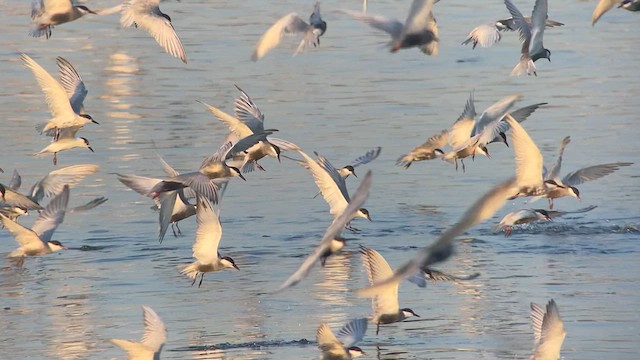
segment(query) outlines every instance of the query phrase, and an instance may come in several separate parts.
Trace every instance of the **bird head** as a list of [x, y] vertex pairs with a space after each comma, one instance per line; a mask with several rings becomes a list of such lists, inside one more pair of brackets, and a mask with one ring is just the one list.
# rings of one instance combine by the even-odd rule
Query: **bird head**
[[413, 316], [417, 317], [421, 317], [415, 313], [412, 309], [408, 308], [404, 308], [400, 310], [402, 314], [403, 314], [405, 318], [408, 318]]
[[366, 219], [370, 221], [372, 221], [370, 215], [369, 211], [368, 210], [364, 208], [360, 208], [357, 213], [357, 216], [359, 216]]
[[52, 251], [67, 250], [68, 248], [67, 247], [62, 245], [59, 241], [55, 240], [51, 241], [48, 242], [48, 243], [51, 250]]
[[233, 259], [227, 256], [220, 258], [220, 263], [226, 268], [233, 268], [237, 270], [240, 270], [238, 266], [235, 263]]
[[90, 150], [91, 152], [95, 152], [94, 151], [90, 145], [89, 141], [85, 138], [84, 137], [80, 137], [84, 143], [84, 146]]

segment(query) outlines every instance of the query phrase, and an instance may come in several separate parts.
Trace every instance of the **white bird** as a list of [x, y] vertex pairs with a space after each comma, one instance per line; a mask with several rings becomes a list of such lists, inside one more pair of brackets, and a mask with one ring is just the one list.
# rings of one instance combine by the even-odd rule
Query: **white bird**
[[[405, 319], [413, 316], [420, 317], [411, 308], [399, 308], [398, 294], [399, 282], [372, 296], [372, 305], [373, 311], [372, 320], [376, 325], [376, 336], [379, 332], [380, 324], [386, 324], [403, 321]], [[363, 265], [367, 273], [370, 285], [373, 285], [379, 282], [387, 279], [393, 276], [393, 271], [382, 255], [372, 249], [361, 246], [360, 251], [362, 258]]]
[[75, 112], [70, 102], [68, 94], [63, 85], [52, 77], [49, 73], [36, 62], [26, 54], [21, 54], [21, 58], [25, 65], [32, 71], [42, 90], [45, 95], [46, 102], [53, 117], [42, 129], [42, 132], [47, 132], [51, 129], [56, 129], [56, 135], [53, 140], [58, 140], [60, 130], [68, 128], [80, 128], [90, 122], [98, 124], [89, 114], [79, 114]]
[[[240, 91], [240, 95], [235, 101], [235, 109], [236, 117], [232, 116], [217, 108], [200, 101], [199, 102], [206, 106], [213, 115], [228, 126], [229, 130], [239, 139], [245, 138], [255, 134], [278, 131], [277, 129], [264, 129], [264, 116], [258, 107], [246, 93], [236, 85], [236, 88]], [[265, 170], [257, 161], [266, 156], [276, 157], [280, 162], [280, 158], [281, 148], [265, 139], [264, 139], [240, 154], [243, 163], [239, 167], [243, 173], [254, 171], [254, 166], [261, 170]]]
[[155, 360], [160, 359], [160, 354], [167, 339], [167, 333], [165, 325], [162, 320], [153, 309], [147, 306], [142, 306], [143, 311], [144, 333], [141, 341], [139, 342], [117, 339], [110, 339], [109, 342], [121, 348], [127, 352], [129, 360]]
[[343, 167], [339, 169], [337, 169], [339, 174], [345, 179], [351, 175], [357, 177], [355, 170], [356, 167], [369, 163], [374, 160], [377, 159], [381, 151], [381, 147], [377, 147], [370, 150], [365, 153], [365, 154], [360, 156], [353, 160], [350, 164]]
[[162, 13], [159, 7], [160, 0], [125, 0], [122, 5], [120, 22], [122, 27], [139, 27], [148, 32], [167, 53], [179, 59], [187, 64], [187, 57], [183, 46], [173, 27], [170, 16]]
[[496, 227], [496, 230], [504, 229], [505, 237], [510, 236], [513, 226], [518, 225], [541, 221], [551, 221], [555, 218], [570, 214], [585, 213], [598, 207], [593, 205], [588, 207], [573, 211], [556, 211], [540, 209], [522, 209], [511, 212], [504, 216]]
[[563, 323], [560, 317], [558, 306], [552, 298], [546, 305], [546, 311], [540, 306], [531, 302], [531, 318], [535, 341], [535, 345], [534, 354], [528, 359], [533, 360], [558, 360], [560, 357], [560, 352], [566, 333], [564, 329]]
[[325, 232], [320, 243], [298, 268], [275, 292], [279, 292], [297, 284], [307, 276], [315, 263], [320, 261], [323, 266], [327, 258], [341, 250], [345, 245], [345, 239], [341, 236], [341, 232], [345, 227], [353, 218], [367, 199], [371, 187], [372, 179], [371, 171], [368, 171], [345, 210], [334, 219], [332, 223]]
[[543, 35], [548, 15], [548, 5], [547, 0], [536, 0], [531, 17], [531, 25], [528, 24], [522, 14], [510, 0], [504, 0], [505, 5], [512, 16], [515, 24], [519, 31], [522, 42], [521, 55], [521, 59], [511, 72], [511, 76], [516, 76], [521, 75], [526, 72], [529, 75], [533, 74], [537, 76], [536, 69], [534, 62], [541, 58], [545, 58], [550, 61], [551, 52], [543, 46]]
[[547, 191], [547, 187], [542, 177], [543, 159], [539, 149], [524, 129], [511, 115], [507, 114], [505, 118], [511, 129], [512, 146], [514, 150], [516, 179], [518, 190], [512, 198], [544, 195]]
[[[634, 164], [630, 162], [618, 162], [616, 163], [601, 164], [583, 168], [567, 174], [561, 180], [558, 178], [547, 180], [545, 180], [545, 184], [548, 190], [540, 196], [548, 198], [550, 210], [553, 208], [553, 199], [570, 196], [580, 200], [580, 193], [576, 186], [588, 181], [595, 180], [608, 175], [620, 169], [620, 167], [625, 167]], [[534, 197], [534, 201], [538, 199]]]
[[640, 11], [640, 0], [600, 0], [597, 5], [593, 12], [592, 17], [592, 26], [594, 26], [601, 16], [612, 8], [616, 5], [618, 5], [618, 8], [622, 8], [629, 11]]
[[321, 324], [317, 330], [316, 335], [318, 346], [323, 352], [322, 360], [349, 360], [366, 354], [358, 347], [354, 345], [358, 342], [361, 341], [365, 334], [367, 329], [367, 318], [353, 319], [338, 331], [337, 336], [333, 334], [329, 326], [325, 323]]
[[[478, 44], [483, 47], [489, 47], [500, 41], [502, 36], [500, 32], [507, 30], [514, 31], [518, 30], [513, 17], [508, 19], [499, 20], [494, 23], [489, 23], [480, 25], [472, 30], [465, 41], [462, 42], [462, 46], [471, 43], [474, 50]], [[546, 19], [545, 27], [550, 27], [563, 26], [564, 24], [550, 19]], [[531, 17], [524, 17], [525, 22], [531, 26]]]
[[43, 255], [60, 250], [67, 249], [59, 241], [51, 240], [53, 233], [59, 225], [63, 222], [69, 198], [69, 189], [66, 185], [63, 191], [49, 202], [46, 208], [39, 215], [31, 229], [29, 229], [11, 220], [4, 215], [0, 214], [0, 219], [4, 227], [14, 236], [20, 247], [9, 254], [8, 257], [15, 258], [21, 258], [27, 256], [32, 256]]
[[441, 130], [441, 133], [430, 137], [425, 143], [416, 147], [408, 153], [403, 155], [396, 161], [396, 165], [407, 168], [415, 161], [431, 160], [442, 157], [445, 153], [441, 148], [448, 143], [449, 137], [449, 130]]
[[[239, 168], [227, 165], [226, 160], [231, 157], [233, 153], [245, 151], [259, 141], [264, 139], [266, 135], [271, 133], [250, 135], [234, 145], [231, 141], [225, 143], [212, 155], [204, 159], [198, 171], [180, 174], [161, 181], [152, 188], [150, 192], [151, 197], [155, 198], [164, 192], [178, 190], [188, 187], [192, 188], [195, 192], [208, 198], [214, 203], [218, 203], [219, 193], [219, 184], [214, 180], [223, 178], [238, 177], [246, 181]], [[170, 206], [164, 209], [171, 208]]]
[[399, 20], [376, 15], [365, 15], [360, 13], [347, 10], [341, 10], [341, 12], [348, 14], [358, 20], [366, 23], [374, 28], [388, 33], [392, 39], [390, 43], [391, 48], [391, 52], [395, 52], [402, 48], [419, 47], [422, 52], [428, 55], [438, 55], [438, 41], [439, 43], [437, 24], [432, 12], [434, 0], [413, 0], [412, 4], [409, 10], [408, 17], [404, 23]]
[[55, 26], [75, 20], [89, 13], [94, 14], [98, 14], [82, 4], [74, 5], [72, 0], [32, 0], [32, 11], [31, 13], [32, 23], [30, 31], [30, 35], [34, 37], [40, 37], [44, 35], [48, 39], [51, 35], [51, 29]]
[[200, 276], [199, 288], [203, 281], [204, 274], [207, 272], [213, 272], [229, 268], [239, 269], [232, 258], [225, 256], [221, 257], [218, 251], [219, 244], [222, 236], [222, 228], [220, 223], [219, 216], [214, 210], [208, 199], [198, 194], [196, 197], [196, 219], [197, 223], [196, 240], [193, 246], [193, 257], [197, 260], [189, 265], [179, 267], [181, 273], [193, 280], [192, 285], [194, 285], [198, 275]]
[[371, 297], [377, 294], [389, 293], [390, 289], [395, 289], [402, 280], [409, 278], [417, 274], [421, 271], [426, 272], [433, 264], [444, 261], [450, 257], [454, 251], [454, 246], [453, 242], [456, 237], [471, 227], [493, 216], [498, 209], [504, 204], [510, 195], [517, 191], [516, 179], [510, 178], [494, 187], [479, 199], [460, 217], [459, 221], [443, 233], [430, 245], [422, 249], [408, 262], [399, 268], [392, 274], [385, 279], [381, 279], [371, 286], [367, 288], [358, 290], [358, 296], [365, 297]]
[[[345, 180], [331, 164], [326, 158], [316, 153], [317, 161], [314, 160], [301, 150], [298, 150], [305, 160], [312, 175], [324, 199], [329, 204], [329, 213], [335, 218], [345, 211], [350, 200], [346, 185]], [[370, 215], [367, 209], [361, 208], [356, 211], [355, 216], [364, 218], [371, 221]]]
[[76, 134], [80, 128], [78, 127], [73, 127], [69, 128], [65, 128], [60, 130], [58, 134], [58, 139], [54, 141], [37, 153], [33, 154], [36, 156], [43, 155], [50, 153], [53, 153], [53, 160], [52, 158], [53, 165], [57, 165], [57, 153], [63, 151], [79, 147], [88, 149], [92, 152], [95, 152], [87, 139], [83, 137], [75, 137]]
[[320, 7], [319, 2], [316, 2], [308, 24], [295, 13], [290, 13], [284, 16], [274, 23], [261, 37], [256, 46], [251, 58], [253, 61], [257, 61], [278, 45], [286, 34], [303, 33], [303, 37], [299, 45], [294, 53], [294, 56], [304, 51], [307, 47], [312, 46], [316, 47], [320, 45], [320, 37], [326, 32], [327, 26], [326, 22], [322, 20], [320, 13]]

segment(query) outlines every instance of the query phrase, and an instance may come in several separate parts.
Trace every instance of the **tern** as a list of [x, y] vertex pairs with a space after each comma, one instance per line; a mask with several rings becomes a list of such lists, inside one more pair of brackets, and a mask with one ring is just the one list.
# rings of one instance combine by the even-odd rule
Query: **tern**
[[66, 128], [59, 131], [58, 135], [58, 139], [51, 143], [40, 151], [34, 154], [35, 156], [44, 155], [49, 153], [53, 153], [53, 157], [52, 159], [53, 165], [57, 165], [57, 153], [63, 151], [80, 147], [89, 149], [92, 153], [94, 151], [89, 142], [85, 137], [76, 137], [75, 135], [80, 128], [76, 127]]
[[15, 258], [22, 258], [26, 256], [32, 256], [43, 255], [60, 250], [67, 249], [58, 240], [51, 240], [53, 234], [57, 227], [63, 222], [69, 198], [69, 189], [66, 185], [63, 191], [49, 202], [46, 208], [39, 215], [31, 229], [29, 229], [11, 220], [4, 215], [0, 214], [0, 219], [4, 227], [14, 236], [20, 247], [9, 254], [8, 257]]
[[[514, 31], [519, 30], [513, 17], [508, 19], [499, 20], [494, 23], [482, 24], [472, 30], [467, 37], [461, 44], [466, 45], [472, 42], [472, 49], [475, 49], [477, 45], [484, 47], [490, 47], [501, 40], [501, 31]], [[564, 24], [550, 19], [546, 19], [545, 27], [550, 27], [563, 26]], [[531, 17], [524, 17], [525, 22], [531, 27]]]
[[[329, 212], [335, 218], [345, 211], [350, 201], [349, 195], [346, 186], [345, 179], [340, 175], [335, 167], [325, 158], [316, 152], [317, 161], [314, 160], [301, 150], [297, 150], [301, 154], [307, 163], [310, 172], [323, 197], [329, 206]], [[367, 209], [361, 208], [356, 211], [355, 216], [364, 218], [371, 221], [370, 215]], [[350, 228], [348, 224], [346, 226]]]
[[622, 8], [629, 11], [640, 11], [640, 0], [600, 0], [597, 5], [593, 12], [592, 17], [592, 26], [594, 26], [601, 16], [612, 8], [616, 5], [618, 5], [618, 8]]
[[[388, 324], [402, 321], [407, 318], [414, 316], [419, 317], [411, 308], [399, 308], [398, 295], [399, 283], [398, 283], [372, 296], [373, 317], [372, 321], [376, 324], [376, 336], [379, 332], [380, 324]], [[373, 285], [392, 276], [393, 272], [386, 260], [375, 250], [361, 246], [360, 251], [362, 258], [363, 265], [367, 273], [370, 284]]]
[[[277, 129], [264, 129], [264, 116], [260, 110], [246, 92], [236, 85], [236, 88], [240, 91], [240, 95], [235, 101], [235, 109], [236, 117], [232, 116], [217, 108], [200, 101], [213, 115], [228, 126], [230, 131], [240, 139], [256, 134], [278, 131]], [[280, 155], [281, 151], [280, 147], [268, 141], [268, 139], [263, 139], [242, 153], [242, 164], [239, 168], [244, 172], [251, 172], [256, 167], [261, 170], [265, 170], [257, 161], [266, 156], [276, 157], [280, 162]]]
[[127, 352], [129, 360], [149, 360], [160, 359], [160, 354], [167, 339], [167, 334], [165, 325], [162, 320], [153, 309], [147, 306], [142, 306], [143, 312], [144, 334], [140, 342], [117, 339], [110, 339], [109, 342], [121, 348]]
[[357, 342], [361, 341], [365, 334], [367, 329], [367, 318], [353, 319], [338, 331], [337, 336], [333, 334], [329, 326], [325, 323], [321, 324], [317, 330], [316, 335], [318, 346], [322, 351], [323, 355], [322, 360], [349, 360], [366, 354], [359, 347], [354, 346]]
[[598, 206], [593, 205], [585, 208], [572, 211], [558, 211], [539, 209], [522, 209], [511, 212], [504, 216], [496, 227], [496, 230], [504, 229], [505, 237], [511, 236], [513, 226], [518, 225], [541, 221], [551, 221], [555, 218], [570, 214], [584, 213], [594, 209]]
[[32, 0], [32, 13], [31, 11], [32, 25], [29, 34], [34, 37], [40, 37], [44, 35], [48, 40], [51, 35], [51, 30], [54, 26], [73, 21], [87, 14], [97, 14], [86, 6], [80, 4], [74, 5], [73, 0]]
[[494, 187], [475, 202], [471, 206], [461, 217], [458, 222], [444, 232], [430, 245], [420, 250], [413, 258], [387, 277], [376, 281], [372, 286], [358, 290], [358, 296], [365, 297], [371, 297], [377, 294], [387, 294], [392, 289], [396, 289], [400, 282], [422, 272], [427, 272], [433, 264], [447, 260], [454, 253], [454, 239], [468, 229], [493, 216], [496, 212], [518, 188], [515, 178], [510, 178]]
[[42, 210], [43, 208], [35, 201], [29, 197], [21, 194], [14, 190], [9, 187], [0, 184], [0, 205], [5, 205], [9, 207], [15, 207], [20, 208], [24, 210]]
[[419, 47], [421, 51], [427, 55], [437, 55], [439, 38], [437, 24], [432, 12], [433, 4], [437, 1], [431, 0], [413, 0], [412, 4], [409, 10], [408, 17], [404, 23], [398, 20], [375, 15], [366, 15], [356, 12], [345, 10], [341, 10], [341, 12], [348, 14], [358, 20], [368, 24], [374, 28], [388, 33], [392, 39], [390, 43], [392, 53], [404, 48]]
[[122, 27], [138, 27], [148, 32], [167, 53], [181, 60], [182, 62], [187, 63], [187, 57], [183, 46], [173, 27], [170, 16], [160, 11], [159, 4], [160, 0], [125, 0], [122, 5], [120, 22]]
[[564, 329], [563, 323], [560, 317], [558, 306], [552, 298], [547, 304], [545, 309], [535, 303], [531, 303], [531, 318], [535, 341], [535, 346], [534, 353], [528, 360], [556, 360], [560, 358], [560, 352], [566, 333]]
[[25, 65], [32, 71], [42, 90], [45, 95], [46, 102], [53, 117], [42, 129], [42, 132], [46, 132], [51, 129], [56, 129], [56, 135], [53, 140], [58, 140], [58, 133], [61, 129], [72, 128], [80, 128], [90, 122], [98, 124], [89, 114], [79, 114], [75, 112], [69, 99], [69, 96], [63, 85], [52, 77], [49, 73], [30, 57], [25, 54], [21, 54], [21, 58]]
[[315, 263], [320, 261], [323, 266], [327, 258], [341, 250], [345, 245], [346, 240], [341, 236], [341, 232], [345, 227], [353, 218], [367, 199], [371, 187], [372, 179], [371, 171], [368, 171], [345, 210], [335, 218], [324, 234], [320, 243], [298, 268], [275, 292], [279, 292], [297, 284], [307, 276]]
[[309, 46], [318, 47], [320, 44], [320, 37], [327, 31], [327, 23], [322, 20], [320, 12], [320, 3], [316, 2], [312, 13], [309, 18], [309, 23], [307, 23], [298, 16], [295, 12], [287, 14], [274, 23], [261, 37], [256, 46], [251, 58], [253, 61], [257, 61], [266, 55], [269, 51], [278, 46], [285, 34], [303, 33], [303, 38], [294, 53], [294, 56], [302, 52]]
[[405, 167], [405, 169], [409, 168], [414, 161], [430, 160], [443, 157], [445, 153], [441, 148], [448, 143], [449, 137], [449, 130], [446, 129], [441, 131], [441, 133], [428, 138], [425, 143], [416, 147], [408, 153], [403, 155], [396, 161], [396, 165]]
[[551, 52], [543, 46], [543, 35], [546, 24], [548, 9], [548, 5], [547, 0], [536, 0], [531, 17], [531, 26], [526, 22], [524, 16], [510, 0], [504, 0], [505, 5], [512, 16], [515, 24], [519, 31], [522, 42], [521, 55], [521, 59], [511, 72], [511, 76], [516, 76], [521, 75], [526, 72], [529, 75], [533, 74], [537, 76], [536, 69], [534, 62], [541, 58], [545, 58], [550, 61]]
[[201, 195], [196, 194], [196, 219], [197, 223], [196, 240], [193, 246], [193, 257], [197, 260], [189, 265], [179, 267], [181, 273], [193, 279], [192, 286], [195, 284], [198, 274], [200, 277], [199, 287], [202, 285], [204, 274], [208, 272], [213, 272], [229, 268], [239, 269], [232, 258], [225, 256], [221, 257], [218, 251], [219, 244], [222, 236], [222, 228], [220, 223], [219, 216], [213, 209], [209, 200]]

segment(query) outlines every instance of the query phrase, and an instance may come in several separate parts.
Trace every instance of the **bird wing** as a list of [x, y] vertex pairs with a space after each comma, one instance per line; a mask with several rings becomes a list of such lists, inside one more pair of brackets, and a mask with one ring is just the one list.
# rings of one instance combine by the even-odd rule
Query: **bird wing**
[[82, 79], [73, 66], [65, 59], [57, 56], [56, 61], [59, 69], [60, 83], [66, 91], [69, 101], [74, 112], [78, 114], [84, 111], [83, 103], [88, 93], [88, 91]]
[[18, 243], [21, 247], [34, 248], [39, 248], [43, 246], [43, 242], [38, 236], [35, 232], [21, 225], [5, 216], [4, 214], [0, 213], [0, 220], [2, 224], [15, 238]]
[[170, 165], [165, 161], [159, 153], [156, 153], [156, 154], [164, 172], [166, 176], [170, 177], [174, 177], [179, 175], [179, 172], [177, 171]]
[[[314, 179], [314, 181], [318, 187], [324, 199], [329, 205], [329, 211], [334, 217], [344, 211], [348, 204], [348, 195], [346, 198], [344, 194], [346, 186], [344, 179], [339, 174], [336, 169], [332, 167], [328, 167], [329, 163], [324, 159], [323, 165], [309, 157], [308, 155], [301, 150], [297, 150], [304, 158]], [[328, 172], [333, 168], [333, 173]]]
[[249, 127], [253, 133], [259, 133], [264, 132], [264, 116], [257, 106], [247, 94], [240, 88], [236, 84], [236, 87], [241, 93], [239, 97], [235, 99], [235, 110], [236, 118]]
[[545, 210], [551, 219], [559, 217], [570, 214], [585, 213], [597, 208], [597, 206], [596, 205], [592, 205], [587, 207], [576, 210], [570, 211], [563, 211]]
[[217, 204], [219, 199], [218, 194], [218, 185], [206, 175], [198, 171], [195, 172], [183, 173], [166, 181], [180, 184], [193, 189], [195, 193], [206, 197]]
[[533, 10], [531, 18], [531, 40], [529, 46], [529, 53], [532, 54], [536, 53], [540, 51], [544, 51], [543, 42], [543, 36], [544, 30], [546, 26], [546, 22], [548, 15], [548, 0], [536, 0]]
[[61, 84], [56, 80], [43, 68], [29, 56], [25, 54], [21, 54], [21, 58], [27, 68], [31, 70], [45, 95], [45, 99], [54, 118], [61, 117], [73, 117], [75, 115], [68, 98], [67, 93]]
[[177, 189], [172, 191], [163, 192], [153, 201], [159, 202], [159, 230], [159, 235], [158, 237], [159, 243], [162, 243], [171, 222], [171, 218], [173, 214], [178, 195]]
[[122, 7], [120, 23], [124, 27], [136, 26], [143, 29], [148, 32], [165, 51], [171, 55], [178, 58], [185, 63], [187, 63], [186, 53], [182, 44], [174, 29], [170, 20], [167, 15], [160, 12], [159, 5], [159, 0], [125, 0]]
[[[362, 261], [368, 277], [370, 286], [390, 278], [394, 275], [393, 271], [385, 259], [375, 250], [361, 246], [360, 251], [362, 255]], [[384, 291], [379, 292], [372, 297], [373, 316], [374, 320], [383, 314], [393, 314], [399, 312], [398, 294], [399, 282], [388, 288]]]
[[515, 158], [516, 175], [517, 181], [519, 187], [525, 187], [538, 188], [542, 186], [542, 176], [543, 158], [537, 146], [524, 129], [512, 116], [507, 114], [505, 118], [511, 128], [512, 145], [514, 150]]
[[474, 103], [473, 91], [468, 100], [462, 113], [454, 123], [449, 132], [448, 142], [452, 148], [457, 148], [467, 141], [470, 138], [476, 115]]
[[234, 117], [217, 108], [198, 100], [196, 100], [208, 108], [208, 109], [214, 116], [227, 125], [230, 131], [234, 133], [241, 138], [251, 135], [253, 132], [245, 123]]
[[8, 188], [12, 189], [12, 190], [17, 192], [21, 186], [22, 182], [21, 176], [20, 175], [16, 169], [15, 168], [11, 179], [8, 185]]
[[82, 205], [71, 208], [66, 211], [67, 214], [74, 213], [82, 212], [90, 210], [108, 201], [108, 198], [102, 197], [98, 197]]
[[427, 27], [430, 26], [431, 20], [430, 16], [434, 2], [434, 0], [413, 0], [411, 7], [410, 7], [408, 15], [404, 25], [401, 37], [407, 34], [416, 33], [420, 32]]
[[299, 146], [289, 141], [283, 139], [271, 137], [269, 137], [268, 140], [272, 145], [275, 145], [279, 147], [281, 151], [296, 151], [300, 150]]
[[344, 346], [348, 348], [354, 345], [363, 339], [367, 329], [368, 321], [366, 318], [362, 318], [358, 319], [354, 319], [349, 322], [342, 328], [338, 331], [337, 336], [339, 340]]
[[338, 216], [334, 220], [325, 232], [320, 243], [312, 253], [304, 261], [298, 268], [275, 292], [279, 292], [290, 287], [295, 285], [306, 277], [313, 266], [324, 252], [330, 248], [332, 240], [339, 236], [342, 230], [364, 203], [368, 197], [372, 182], [372, 172], [368, 171], [354, 195], [351, 201], [343, 212]]
[[614, 6], [619, 3], [620, 3], [620, 0], [600, 0], [597, 5], [592, 14], [592, 27], [597, 22], [602, 15], [608, 11]]
[[215, 263], [218, 258], [218, 248], [222, 234], [222, 229], [219, 218], [208, 199], [200, 195], [196, 196], [196, 221], [197, 225], [196, 236], [196, 240], [193, 246], [193, 257], [203, 264], [208, 264]]
[[560, 175], [563, 155], [565, 148], [570, 142], [570, 136], [566, 136], [561, 142], [558, 153], [558, 157], [556, 161], [549, 172], [543, 176], [545, 180], [552, 180], [559, 179]]
[[368, 288], [358, 290], [358, 296], [365, 297], [370, 297], [396, 289], [401, 281], [414, 275], [418, 272], [428, 268], [433, 264], [444, 261], [453, 253], [453, 242], [454, 238], [473, 226], [493, 216], [496, 212], [518, 188], [515, 178], [510, 178], [494, 187], [474, 203], [461, 217], [457, 223], [442, 234], [429, 246], [420, 249], [414, 258], [396, 270], [394, 274], [386, 279], [382, 279]]
[[552, 298], [546, 306], [546, 311], [541, 307], [535, 303], [531, 303], [531, 314], [532, 326], [534, 334], [536, 349], [536, 354], [547, 354], [548, 356], [539, 358], [557, 358], [563, 341], [566, 334], [559, 312], [557, 305]]
[[526, 106], [510, 112], [511, 116], [513, 117], [520, 123], [524, 121], [540, 107], [541, 106], [549, 104], [547, 103], [536, 103], [538, 104], [534, 104]]
[[493, 24], [482, 24], [471, 31], [466, 39], [462, 42], [462, 46], [473, 42], [473, 48], [478, 44], [482, 47], [489, 47], [493, 45], [501, 40], [501, 35], [497, 27]]
[[251, 59], [257, 61], [278, 45], [285, 34], [297, 33], [306, 31], [309, 25], [295, 13], [290, 13], [277, 20], [262, 36], [256, 46]]
[[395, 19], [377, 15], [365, 15], [359, 12], [349, 10], [341, 9], [340, 12], [347, 14], [351, 16], [357, 20], [361, 21], [369, 25], [374, 28], [385, 32], [389, 34], [394, 39], [399, 38], [402, 32], [404, 25], [401, 21]]
[[62, 168], [52, 171], [31, 187], [30, 196], [37, 201], [39, 201], [45, 197], [49, 197], [54, 196], [62, 191], [63, 187], [67, 184], [71, 189], [88, 175], [96, 173], [100, 167], [94, 164], [79, 164]]
[[156, 353], [160, 352], [161, 349], [167, 339], [167, 334], [165, 326], [162, 320], [153, 309], [147, 306], [142, 306], [143, 310], [144, 333], [142, 338], [141, 343], [151, 349]]
[[585, 182], [595, 180], [610, 174], [616, 171], [621, 167], [628, 166], [632, 165], [634, 163], [626, 162], [619, 162], [617, 163], [601, 164], [580, 169], [575, 171], [568, 174], [562, 179], [562, 184], [570, 186], [575, 186]]
[[36, 233], [43, 242], [47, 242], [51, 240], [53, 233], [59, 225], [63, 222], [69, 199], [69, 186], [64, 186], [62, 191], [51, 200], [44, 210], [40, 213], [31, 229]]
[[377, 147], [358, 157], [352, 161], [350, 165], [354, 167], [356, 167], [360, 165], [366, 164], [376, 159], [379, 155], [381, 151], [381, 147]]
[[523, 43], [522, 48], [522, 52], [528, 54], [529, 49], [529, 45], [531, 41], [531, 31], [530, 27], [522, 13], [519, 10], [510, 0], [504, 0], [507, 10], [511, 13], [514, 24], [518, 30], [520, 35], [520, 39]]
[[493, 122], [501, 120], [508, 111], [515, 103], [517, 101], [521, 99], [523, 95], [517, 94], [513, 95], [507, 96], [499, 100], [484, 110], [482, 114], [477, 119], [471, 132], [471, 137], [479, 133], [488, 125]]
[[[4, 203], [14, 207], [18, 207], [29, 210], [41, 210], [42, 208], [38, 203], [30, 198], [12, 190], [9, 188], [5, 187]], [[0, 203], [2, 203], [2, 200], [0, 200]]]

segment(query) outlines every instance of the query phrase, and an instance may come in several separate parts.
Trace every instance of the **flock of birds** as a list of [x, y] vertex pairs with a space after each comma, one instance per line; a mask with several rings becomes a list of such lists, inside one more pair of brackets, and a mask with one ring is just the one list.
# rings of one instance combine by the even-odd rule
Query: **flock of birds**
[[[239, 268], [233, 259], [218, 252], [221, 237], [220, 204], [228, 184], [234, 178], [245, 180], [245, 174], [264, 168], [257, 162], [266, 157], [291, 159], [309, 171], [333, 218], [319, 244], [292, 275], [271, 292], [279, 293], [303, 281], [317, 263], [324, 266], [326, 259], [347, 246], [342, 230], [357, 231], [350, 223], [357, 217], [372, 220], [369, 211], [363, 207], [374, 179], [370, 171], [363, 177], [357, 190], [350, 197], [345, 181], [359, 166], [376, 160], [382, 149], [374, 148], [345, 167], [336, 168], [321, 154], [309, 155], [293, 142], [272, 136], [278, 129], [265, 128], [263, 114], [246, 92], [236, 86], [239, 92], [232, 115], [202, 101], [203, 106], [230, 129], [226, 139], [217, 151], [204, 159], [200, 168], [180, 174], [160, 157], [165, 177], [153, 178], [130, 174], [116, 174], [119, 181], [143, 196], [153, 199], [159, 210], [159, 241], [163, 240], [170, 226], [176, 236], [181, 233], [178, 222], [195, 215], [197, 227], [193, 252], [194, 262], [181, 267], [179, 271], [201, 287], [205, 273]], [[563, 138], [555, 163], [547, 170], [539, 148], [520, 124], [546, 103], [538, 103], [512, 110], [522, 96], [515, 94], [500, 99], [477, 115], [472, 92], [460, 116], [451, 126], [399, 158], [396, 165], [408, 168], [413, 162], [440, 159], [465, 169], [464, 159], [478, 155], [490, 156], [487, 146], [497, 142], [513, 148], [516, 162], [515, 176], [497, 185], [474, 203], [452, 227], [443, 232], [433, 244], [419, 251], [414, 258], [394, 271], [380, 253], [373, 249], [360, 246], [362, 262], [371, 286], [358, 291], [358, 295], [374, 299], [372, 321], [378, 334], [381, 325], [402, 321], [417, 314], [413, 310], [399, 306], [398, 287], [406, 279], [422, 287], [429, 281], [469, 281], [478, 276], [458, 277], [435, 270], [432, 266], [449, 258], [454, 252], [455, 238], [473, 226], [491, 217], [509, 199], [520, 197], [548, 198], [550, 209], [523, 209], [507, 214], [497, 225], [508, 237], [515, 226], [593, 210], [596, 205], [573, 211], [553, 211], [553, 200], [565, 196], [580, 199], [579, 184], [606, 176], [633, 163], [621, 162], [593, 165], [561, 176], [563, 152], [571, 138]], [[70, 190], [85, 177], [98, 171], [98, 165], [81, 164], [54, 170], [34, 185], [27, 194], [20, 193], [21, 177], [16, 171], [8, 185], [0, 184], [0, 219], [3, 227], [15, 237], [20, 247], [9, 254], [21, 267], [25, 257], [41, 255], [65, 249], [59, 241], [52, 240], [55, 229], [63, 222], [65, 215], [89, 210], [105, 202], [104, 197], [75, 208], [68, 208]], [[86, 138], [77, 136], [87, 123], [99, 123], [84, 111], [84, 101], [88, 93], [85, 83], [69, 61], [58, 56], [59, 79], [55, 78], [27, 54], [21, 54], [22, 62], [34, 75], [43, 92], [52, 117], [48, 122], [36, 126], [37, 131], [51, 138], [51, 142], [35, 155], [53, 154], [53, 165], [57, 164], [57, 153], [79, 147], [93, 150]], [[50, 38], [53, 27], [75, 20], [87, 14], [106, 15], [120, 12], [122, 26], [140, 28], [148, 31], [166, 52], [186, 63], [186, 52], [171, 23], [171, 18], [159, 10], [159, 0], [127, 0], [111, 9], [95, 11], [67, 0], [42, 0], [33, 4], [31, 36]], [[522, 42], [521, 58], [510, 75], [537, 74], [535, 61], [544, 58], [550, 60], [550, 51], [542, 46], [545, 27], [563, 26], [560, 22], [548, 19], [547, 0], [536, 0], [530, 17], [525, 17], [510, 0], [503, 0], [512, 18], [476, 27], [461, 44], [490, 46], [500, 40], [502, 30], [519, 31]], [[413, 0], [406, 22], [366, 14], [366, 1], [362, 12], [340, 11], [389, 34], [391, 52], [416, 46], [429, 56], [438, 54], [438, 28], [433, 12], [434, 0]], [[278, 45], [286, 34], [303, 33], [294, 56], [311, 46], [318, 47], [327, 27], [320, 14], [320, 5], [316, 3], [308, 23], [294, 13], [287, 14], [270, 27], [258, 41], [251, 57], [256, 62]], [[531, 303], [531, 316], [536, 346], [531, 359], [558, 359], [565, 333], [556, 302], [550, 299], [545, 308]], [[365, 336], [368, 319], [354, 319], [334, 334], [326, 323], [317, 329], [317, 341], [325, 359], [350, 359], [365, 353], [355, 344]], [[145, 332], [141, 342], [112, 339], [112, 343], [126, 350], [130, 359], [157, 359], [166, 340], [166, 329], [161, 319], [151, 308], [143, 306]], [[632, 11], [640, 10], [640, 0], [600, 0], [593, 14], [593, 24], [614, 5]], [[40, 212], [30, 230], [16, 222], [30, 210]], [[282, 152], [297, 153], [301, 158], [286, 156]], [[39, 205], [44, 198], [52, 198], [46, 206]]]

